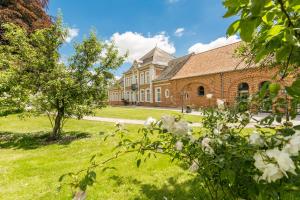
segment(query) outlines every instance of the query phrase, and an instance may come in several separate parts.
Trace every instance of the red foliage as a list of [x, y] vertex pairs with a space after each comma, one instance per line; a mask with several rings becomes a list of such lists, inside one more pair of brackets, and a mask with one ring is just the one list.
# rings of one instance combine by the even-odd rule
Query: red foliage
[[31, 32], [37, 29], [49, 27], [51, 24], [51, 17], [46, 13], [46, 9], [48, 2], [48, 0], [0, 0], [0, 25], [4, 23], [11, 22], [16, 24], [24, 28], [28, 31]]

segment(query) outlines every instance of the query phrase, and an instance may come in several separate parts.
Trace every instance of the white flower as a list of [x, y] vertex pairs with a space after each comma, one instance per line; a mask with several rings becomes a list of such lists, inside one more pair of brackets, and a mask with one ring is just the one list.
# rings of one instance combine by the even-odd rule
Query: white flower
[[300, 147], [300, 133], [297, 133], [295, 134], [290, 138], [288, 143], [283, 147], [283, 151], [287, 152], [288, 153], [292, 156], [297, 156], [299, 155]]
[[169, 131], [173, 128], [175, 121], [175, 117], [168, 115], [164, 115], [166, 116], [162, 116], [161, 119], [162, 124], [162, 128], [167, 130]]
[[225, 108], [225, 102], [221, 99], [217, 99], [217, 104], [218, 108], [222, 110], [223, 109]]
[[216, 129], [213, 130], [213, 133], [216, 135], [220, 135], [221, 133], [222, 128], [223, 130], [223, 124], [222, 123], [218, 123]]
[[189, 169], [190, 171], [195, 172], [199, 169], [199, 165], [197, 160], [194, 160], [191, 165]]
[[25, 109], [25, 111], [29, 111], [33, 110], [33, 107], [31, 106], [27, 106], [23, 109]]
[[249, 143], [252, 145], [259, 146], [264, 146], [264, 141], [261, 137], [259, 133], [256, 131], [255, 131], [250, 135], [249, 139]]
[[254, 164], [256, 168], [262, 172], [263, 172], [263, 175], [259, 179], [266, 180], [269, 182], [273, 182], [281, 178], [285, 175], [287, 177], [288, 177], [287, 172], [289, 172], [296, 175], [295, 169], [296, 169], [295, 165], [293, 161], [289, 156], [289, 154], [283, 151], [281, 151], [277, 148], [274, 148], [261, 153], [257, 152], [254, 156], [255, 162]]
[[264, 159], [263, 155], [265, 156], [267, 156], [263, 153], [256, 152], [254, 156], [255, 161], [254, 166], [264, 174], [257, 180], [266, 180], [269, 182], [273, 182], [283, 177], [283, 173], [282, 172], [276, 164], [272, 163], [267, 163]]
[[280, 170], [282, 171], [285, 176], [287, 176], [286, 172], [288, 172], [292, 173], [296, 175], [295, 168], [296, 170], [296, 168], [293, 161], [290, 157], [289, 154], [283, 151], [279, 151], [276, 147], [275, 149], [269, 150], [266, 151], [266, 154], [271, 158], [275, 158], [276, 161], [279, 166]]
[[191, 130], [191, 126], [188, 122], [182, 121], [178, 121], [180, 122], [175, 122], [174, 125], [170, 131], [171, 132], [176, 135], [178, 136], [187, 135]]
[[163, 153], [163, 148], [160, 146], [158, 146], [156, 150], [157, 152], [162, 153]]
[[208, 153], [213, 154], [214, 152], [213, 148], [210, 146], [211, 140], [211, 139], [206, 137], [206, 138], [203, 139], [201, 143], [202, 147], [203, 150]]
[[149, 117], [148, 118], [145, 122], [144, 124], [146, 127], [150, 127], [154, 125], [155, 124], [157, 120], [155, 118]]
[[265, 168], [263, 174], [260, 178], [260, 179], [265, 180], [266, 180], [270, 183], [271, 182], [275, 182], [277, 180], [282, 178], [283, 176], [283, 174], [276, 164], [270, 163], [268, 163]]
[[206, 137], [206, 138], [203, 139], [201, 143], [202, 145], [202, 147], [207, 147], [211, 145], [209, 145], [211, 141], [211, 139]]
[[181, 151], [182, 151], [183, 147], [183, 143], [181, 141], [177, 141], [175, 145], [176, 150]]
[[261, 153], [257, 152], [256, 152], [253, 157], [255, 161], [254, 165], [258, 170], [263, 171], [264, 171], [265, 167], [266, 169], [266, 164], [263, 157]]

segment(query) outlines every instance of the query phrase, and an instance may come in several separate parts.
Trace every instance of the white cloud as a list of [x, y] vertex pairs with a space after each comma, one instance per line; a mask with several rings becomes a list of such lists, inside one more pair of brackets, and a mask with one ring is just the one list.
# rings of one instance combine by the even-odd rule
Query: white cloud
[[115, 75], [115, 79], [118, 80], [122, 77], [118, 75]]
[[197, 43], [190, 47], [188, 50], [189, 53], [199, 53], [212, 49], [226, 45], [240, 41], [240, 38], [239, 40], [238, 36], [235, 35], [227, 38], [225, 37], [221, 37], [207, 44], [201, 43]]
[[65, 40], [67, 43], [70, 43], [74, 38], [78, 36], [79, 32], [79, 29], [73, 28], [68, 28], [67, 31], [68, 31], [68, 35]]
[[152, 36], [145, 36], [140, 33], [132, 32], [126, 32], [124, 33], [114, 33], [111, 38], [112, 42], [113, 40], [121, 55], [123, 55], [128, 51], [129, 55], [127, 60], [128, 62], [132, 62], [135, 60], [140, 58], [155, 47], [156, 46], [171, 54], [175, 53], [176, 50], [173, 43], [169, 41], [169, 38], [164, 31], [156, 35]]
[[174, 35], [177, 37], [179, 37], [183, 36], [185, 29], [181, 27], [182, 28], [177, 28], [175, 32], [174, 31]]

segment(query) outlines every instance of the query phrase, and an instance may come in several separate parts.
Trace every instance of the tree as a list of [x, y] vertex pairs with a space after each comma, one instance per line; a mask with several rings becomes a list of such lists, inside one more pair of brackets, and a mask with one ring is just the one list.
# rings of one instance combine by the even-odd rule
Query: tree
[[[239, 33], [241, 38], [246, 44], [241, 47], [238, 53], [244, 60], [250, 64], [256, 64], [271, 67], [279, 67], [278, 74], [282, 81], [288, 76], [294, 78], [294, 83], [290, 86], [285, 88], [291, 99], [280, 96], [280, 85], [275, 83], [271, 84], [268, 88], [272, 94], [270, 102], [274, 102], [275, 98], [280, 111], [285, 106], [287, 122], [289, 119], [289, 111], [290, 109], [294, 117], [297, 112], [297, 105], [300, 101], [300, 79], [299, 75], [300, 57], [300, 0], [224, 0], [222, 4], [227, 8], [227, 12], [224, 17], [238, 16], [238, 19], [231, 24], [226, 32], [228, 36]], [[286, 105], [291, 102], [290, 108]], [[259, 95], [263, 97], [265, 95]]]
[[249, 48], [251, 54], [250, 58], [256, 63], [262, 62], [262, 61], [271, 57], [276, 64], [280, 64], [283, 78], [287, 76], [288, 72], [292, 71], [300, 66], [300, 1], [298, 0], [225, 0], [222, 4], [227, 8], [227, 12], [224, 17], [238, 16], [239, 18], [229, 26], [227, 32], [228, 36], [239, 33], [242, 40], [246, 42]]
[[[82, 43], [74, 45], [75, 50], [75, 54], [70, 58], [68, 66], [60, 61], [59, 49], [64, 42], [67, 34], [66, 28], [62, 24], [61, 16], [58, 18], [55, 23], [49, 28], [39, 30], [27, 35], [25, 30], [13, 24], [6, 24], [4, 38], [9, 41], [10, 45], [3, 45], [0, 49], [0, 59], [2, 57], [2, 66], [6, 66], [7, 70], [3, 73], [10, 77], [6, 83], [1, 85], [9, 85], [6, 89], [6, 93], [12, 96], [22, 96], [15, 93], [15, 88], [22, 88], [23, 98], [20, 105], [24, 107], [36, 114], [47, 114], [53, 127], [52, 138], [55, 139], [60, 136], [65, 119], [72, 117], [82, 118], [85, 115], [91, 114], [96, 107], [103, 107], [107, 98], [107, 89], [109, 80], [113, 78], [110, 70], [115, 69], [123, 63], [124, 57], [118, 55], [118, 52], [113, 44], [108, 44], [98, 40], [93, 30], [88, 37], [84, 39]], [[14, 80], [15, 85], [10, 84], [9, 80]]]
[[48, 4], [48, 0], [1, 0], [0, 3], [0, 26], [5, 23], [14, 23], [24, 28], [28, 31], [35, 31], [33, 30], [49, 27], [51, 24], [51, 19], [47, 14], [45, 10]]

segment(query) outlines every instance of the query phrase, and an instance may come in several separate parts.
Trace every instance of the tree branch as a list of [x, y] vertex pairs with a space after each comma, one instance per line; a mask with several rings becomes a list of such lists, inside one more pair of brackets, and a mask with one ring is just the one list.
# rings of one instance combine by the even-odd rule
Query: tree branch
[[289, 26], [295, 27], [294, 26], [294, 24], [293, 24], [291, 19], [284, 6], [284, 4], [282, 0], [278, 0], [279, 3], [282, 11], [284, 13], [288, 20], [289, 24]]

